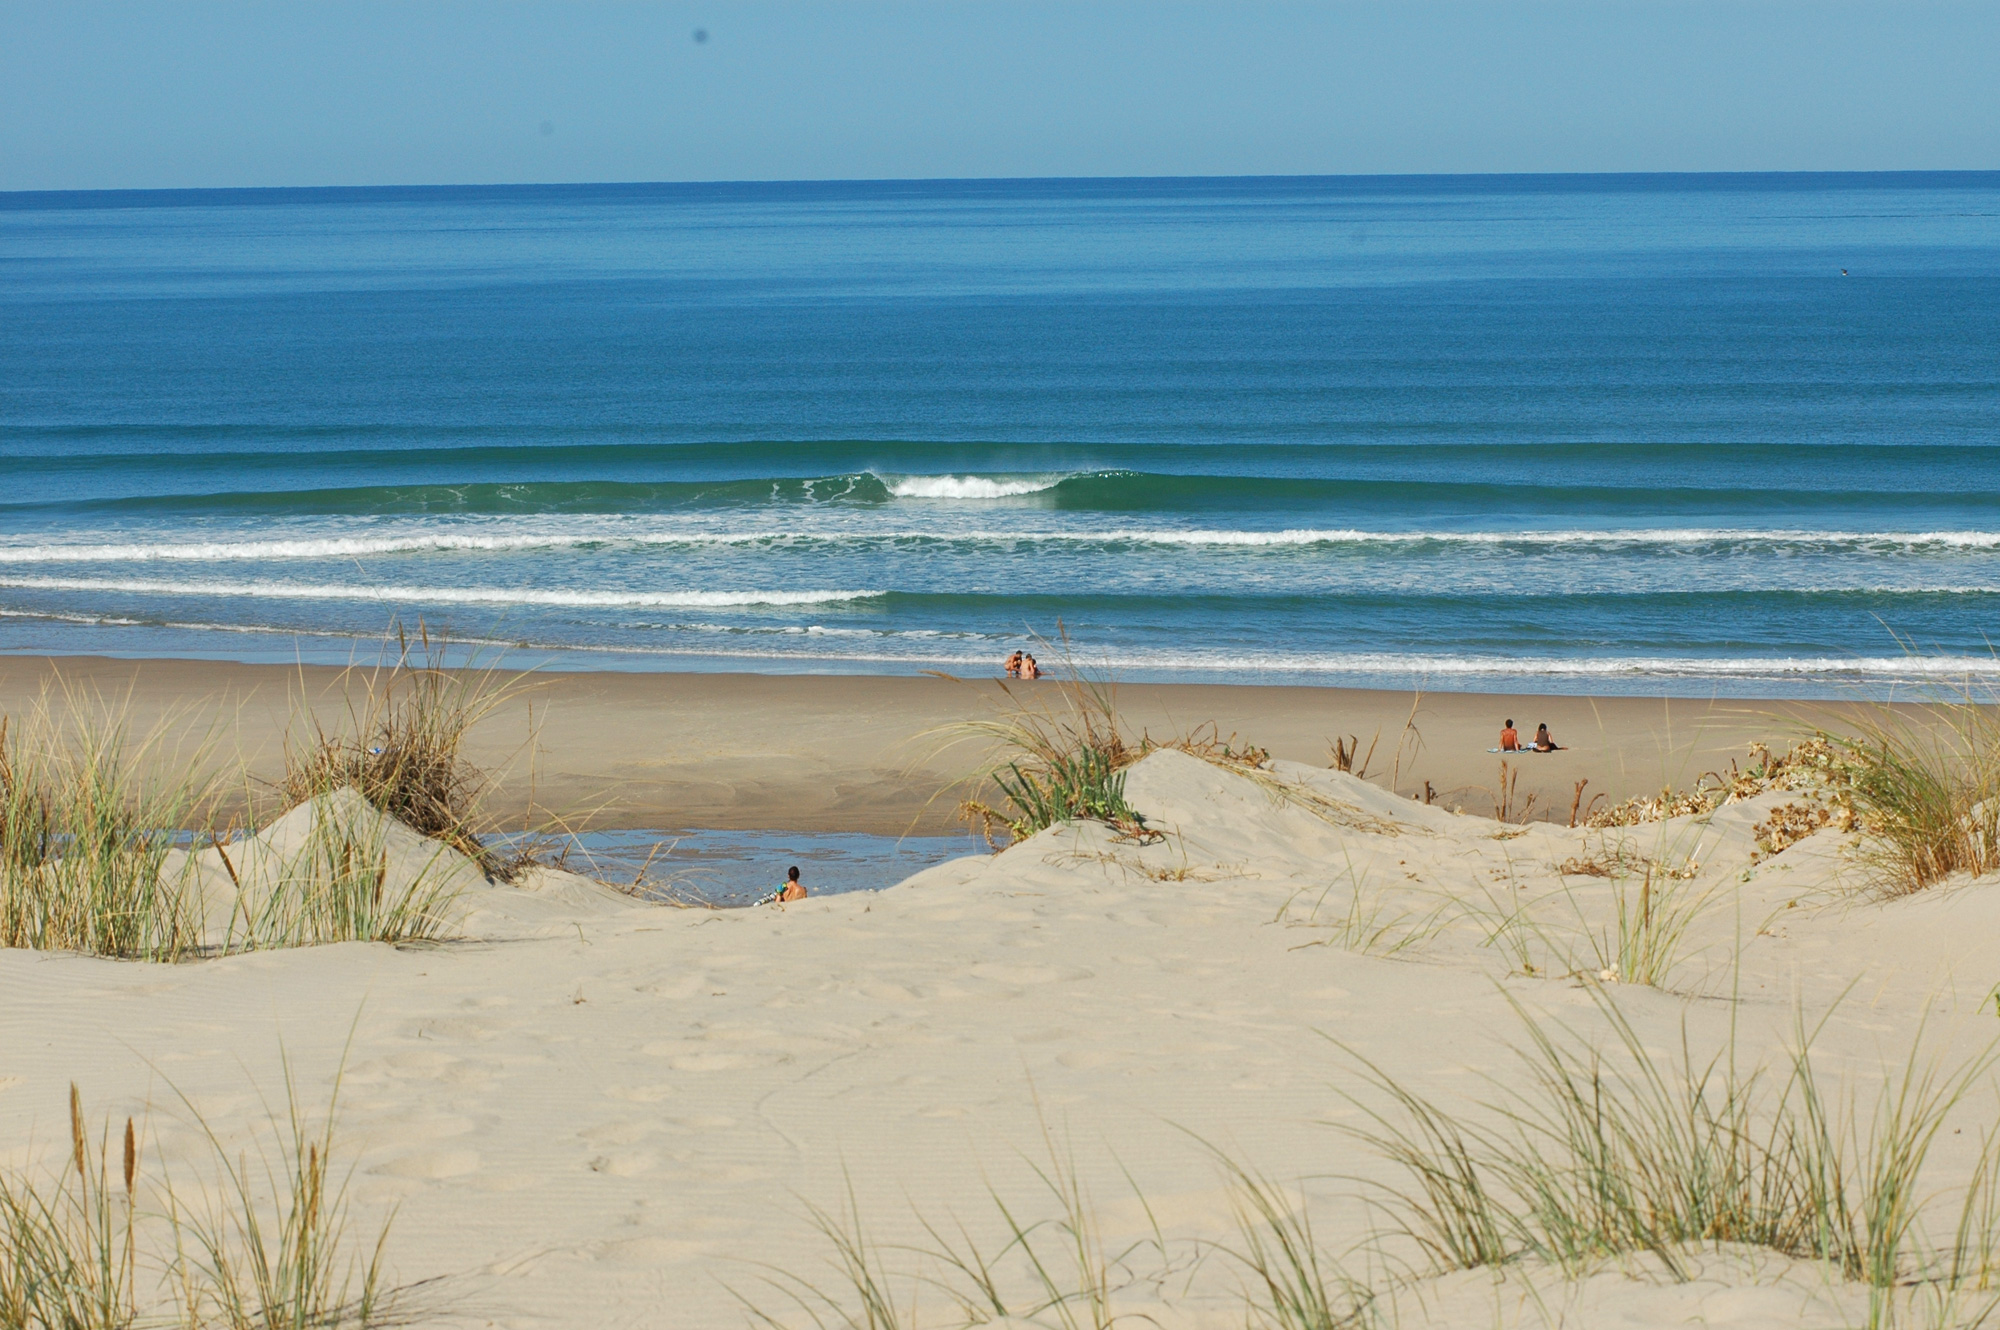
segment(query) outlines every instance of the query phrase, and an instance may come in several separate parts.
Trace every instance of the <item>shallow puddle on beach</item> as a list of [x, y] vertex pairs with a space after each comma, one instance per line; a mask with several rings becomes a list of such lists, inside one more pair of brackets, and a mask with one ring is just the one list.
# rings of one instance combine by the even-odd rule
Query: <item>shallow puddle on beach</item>
[[947, 859], [986, 852], [984, 842], [970, 835], [899, 837], [853, 833], [706, 830], [674, 831], [643, 829], [581, 833], [572, 837], [567, 869], [620, 885], [642, 879], [649, 890], [663, 898], [725, 906], [748, 905], [780, 888], [790, 865], [799, 866], [802, 881], [813, 895], [882, 889]]

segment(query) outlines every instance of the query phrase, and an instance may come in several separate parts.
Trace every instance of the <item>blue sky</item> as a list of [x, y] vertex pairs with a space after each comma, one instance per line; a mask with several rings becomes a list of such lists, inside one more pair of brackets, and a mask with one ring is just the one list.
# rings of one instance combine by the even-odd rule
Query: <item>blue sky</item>
[[114, 3], [109, 0], [0, 0], [0, 189], [973, 176], [1659, 170], [2000, 168], [2000, 3], [1738, 3], [1436, 4], [792, 3]]

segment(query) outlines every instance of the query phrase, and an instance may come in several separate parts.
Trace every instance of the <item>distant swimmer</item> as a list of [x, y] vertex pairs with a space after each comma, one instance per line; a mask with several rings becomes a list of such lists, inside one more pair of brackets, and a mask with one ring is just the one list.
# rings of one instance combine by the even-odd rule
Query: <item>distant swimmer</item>
[[1510, 718], [1505, 720], [1503, 729], [1500, 734], [1499, 751], [1504, 752], [1512, 752], [1519, 751], [1519, 736], [1512, 718]]
[[1849, 275], [1848, 269], [1843, 267], [1840, 271], [1842, 276], [1845, 277]]
[[1546, 723], [1538, 725], [1534, 743], [1535, 751], [1546, 753], [1559, 750], [1561, 746], [1554, 742]]

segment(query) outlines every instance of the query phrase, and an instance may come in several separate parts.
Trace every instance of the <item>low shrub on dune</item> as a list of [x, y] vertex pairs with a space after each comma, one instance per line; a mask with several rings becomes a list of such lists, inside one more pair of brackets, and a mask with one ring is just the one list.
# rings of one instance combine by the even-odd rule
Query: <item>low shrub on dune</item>
[[297, 804], [344, 787], [354, 789], [372, 805], [423, 835], [441, 841], [493, 873], [507, 866], [480, 840], [481, 804], [490, 776], [465, 756], [469, 732], [517, 693], [520, 681], [483, 668], [442, 669], [447, 647], [421, 630], [415, 646], [399, 635], [393, 656], [377, 666], [349, 669], [338, 682], [345, 697], [343, 713], [330, 725], [303, 707], [287, 736], [284, 774], [277, 787], [288, 804]]

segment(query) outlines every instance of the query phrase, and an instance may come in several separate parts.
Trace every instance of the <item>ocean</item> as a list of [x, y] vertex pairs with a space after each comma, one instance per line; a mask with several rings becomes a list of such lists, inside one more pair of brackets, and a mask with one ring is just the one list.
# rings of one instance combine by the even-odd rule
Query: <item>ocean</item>
[[2000, 672], [2000, 173], [1056, 180], [0, 194], [0, 651], [323, 661], [370, 658], [392, 624], [423, 624], [499, 661], [594, 669], [991, 673], [1016, 646], [1141, 680], [1760, 696], [1876, 694], [1906, 682]]

